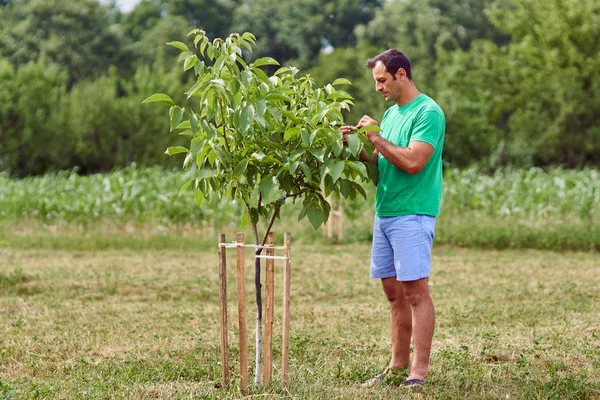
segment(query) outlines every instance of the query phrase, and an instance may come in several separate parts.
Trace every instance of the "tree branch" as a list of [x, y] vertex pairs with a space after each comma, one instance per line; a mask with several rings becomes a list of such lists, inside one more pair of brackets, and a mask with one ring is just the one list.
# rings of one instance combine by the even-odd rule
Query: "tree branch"
[[260, 255], [265, 244], [269, 233], [270, 232], [275, 220], [279, 213], [281, 206], [281, 204], [277, 204], [276, 206], [272, 217], [267, 228], [261, 244], [259, 248], [257, 248], [256, 255]]
[[226, 128], [227, 126], [223, 109], [223, 105], [220, 101], [219, 103], [219, 107], [221, 112], [222, 123], [223, 131], [223, 135], [228, 152], [231, 154], [231, 150], [229, 144], [229, 143], [226, 132]]

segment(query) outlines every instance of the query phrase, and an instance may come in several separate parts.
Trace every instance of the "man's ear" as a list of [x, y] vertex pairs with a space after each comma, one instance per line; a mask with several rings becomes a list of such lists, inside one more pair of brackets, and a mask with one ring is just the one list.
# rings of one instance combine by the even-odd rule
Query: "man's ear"
[[400, 79], [402, 81], [407, 77], [406, 72], [403, 68], [398, 68], [395, 75], [396, 79]]

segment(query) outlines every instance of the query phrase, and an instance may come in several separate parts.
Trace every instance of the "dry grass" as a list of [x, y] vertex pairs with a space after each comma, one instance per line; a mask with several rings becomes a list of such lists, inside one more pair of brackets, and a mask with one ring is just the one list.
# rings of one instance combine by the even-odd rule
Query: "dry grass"
[[[360, 389], [360, 382], [381, 370], [389, 358], [387, 307], [378, 282], [368, 279], [369, 245], [358, 244], [334, 246], [295, 244], [293, 251], [290, 386], [283, 389], [276, 380], [269, 389], [257, 388], [247, 395], [254, 398], [343, 399], [434, 398], [533, 398], [600, 398], [600, 324], [597, 311], [600, 298], [600, 256], [596, 253], [560, 253], [533, 251], [488, 251], [442, 247], [435, 248], [431, 287], [437, 311], [437, 324], [429, 383], [422, 393], [408, 393], [397, 386], [384, 386], [369, 390]], [[0, 248], [0, 398], [242, 398], [236, 386], [225, 389], [214, 388], [220, 380], [217, 258], [215, 245], [195, 250], [76, 250]], [[235, 292], [233, 253], [229, 253], [230, 263], [229, 311], [232, 378], [238, 379]], [[247, 272], [249, 327], [253, 327], [254, 296], [249, 252]], [[275, 379], [279, 374], [280, 337], [275, 336]], [[276, 295], [280, 304], [281, 276], [277, 275]], [[280, 328], [280, 314], [276, 317], [276, 333]]]

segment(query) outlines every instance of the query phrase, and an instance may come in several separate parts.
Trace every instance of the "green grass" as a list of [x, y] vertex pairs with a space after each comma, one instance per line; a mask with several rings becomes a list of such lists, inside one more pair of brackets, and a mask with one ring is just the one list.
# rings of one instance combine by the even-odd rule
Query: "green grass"
[[[274, 383], [268, 388], [251, 388], [249, 398], [348, 399], [434, 398], [439, 399], [600, 399], [600, 327], [596, 308], [600, 302], [600, 256], [593, 252], [555, 252], [532, 250], [486, 250], [441, 246], [435, 247], [431, 285], [437, 316], [429, 380], [422, 392], [408, 392], [394, 385], [365, 390], [359, 383], [382, 370], [390, 357], [387, 306], [378, 281], [368, 279], [369, 243], [357, 242], [344, 246], [293, 239], [292, 312], [289, 388], [279, 385], [281, 273], [277, 264]], [[218, 279], [215, 238], [198, 238], [192, 230], [179, 246], [181, 230], [132, 228], [98, 231], [41, 230], [35, 234], [38, 247], [25, 240], [0, 247], [0, 398], [15, 399], [128, 398], [133, 399], [240, 398], [236, 303], [233, 253], [229, 253], [229, 332], [232, 387], [219, 389], [214, 386], [220, 381]], [[250, 365], [253, 366], [253, 285], [248, 271]], [[113, 242], [94, 241], [94, 232], [113, 237]], [[161, 248], [153, 238], [159, 235], [165, 239]]]

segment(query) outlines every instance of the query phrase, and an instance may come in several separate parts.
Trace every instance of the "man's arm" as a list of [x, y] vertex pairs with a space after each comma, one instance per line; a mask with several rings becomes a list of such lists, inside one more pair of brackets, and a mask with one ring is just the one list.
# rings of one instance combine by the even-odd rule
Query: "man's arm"
[[373, 150], [375, 151], [371, 154], [363, 148], [359, 156], [361, 161], [365, 162], [372, 163], [376, 166], [378, 165], [377, 160], [378, 162], [378, 157], [379, 151], [377, 150]]
[[[410, 174], [416, 174], [424, 168], [433, 152], [434, 148], [431, 144], [421, 141], [411, 141], [407, 147], [403, 147], [395, 145], [381, 137], [378, 132], [374, 131], [366, 132], [367, 137], [373, 144], [377, 152], [381, 153], [388, 161], [398, 168]], [[357, 127], [372, 125], [379, 125], [376, 121], [366, 115], [361, 118]]]
[[381, 152], [386, 159], [395, 166], [410, 174], [416, 174], [424, 168], [435, 148], [428, 143], [419, 141], [411, 141], [407, 147], [397, 146], [384, 139], [376, 132], [367, 132], [367, 135], [374, 145], [377, 151]]

